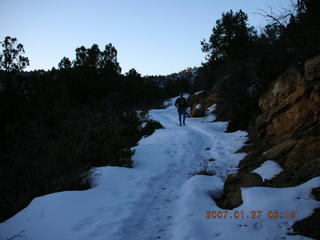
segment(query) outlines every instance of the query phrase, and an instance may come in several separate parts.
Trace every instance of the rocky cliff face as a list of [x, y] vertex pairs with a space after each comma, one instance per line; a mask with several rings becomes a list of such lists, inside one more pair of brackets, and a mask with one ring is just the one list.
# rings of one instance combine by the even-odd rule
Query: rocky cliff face
[[[249, 172], [257, 167], [266, 160], [275, 160], [284, 168], [284, 172], [267, 184], [274, 186], [293, 186], [304, 182], [312, 177], [320, 175], [320, 64], [320, 56], [317, 56], [305, 62], [304, 69], [300, 70], [295, 67], [290, 68], [271, 84], [270, 88], [260, 97], [259, 102], [261, 113], [256, 119], [254, 126], [249, 130], [251, 133], [251, 143], [244, 148], [248, 150], [248, 156], [239, 164], [240, 172]], [[221, 91], [218, 86], [214, 86], [211, 90], [195, 95], [191, 96], [188, 101], [192, 109], [191, 114], [194, 117], [200, 117], [204, 115], [207, 108], [214, 104], [223, 105], [225, 101], [221, 96]], [[215, 112], [218, 116], [218, 120], [227, 120], [232, 121], [240, 115], [233, 112], [221, 114], [218, 108]]]
[[[251, 150], [245, 159], [240, 162], [239, 178], [257, 167], [266, 160], [273, 160], [280, 164], [284, 171], [273, 179], [265, 182], [264, 185], [272, 187], [280, 187], [295, 186], [303, 183], [312, 178], [320, 175], [320, 119], [319, 115], [320, 111], [320, 56], [316, 56], [305, 63], [303, 72], [293, 67], [289, 69], [276, 80], [272, 83], [270, 88], [260, 97], [259, 104], [262, 114], [257, 117], [252, 141]], [[320, 209], [317, 209], [312, 216], [302, 221], [296, 223], [293, 227], [296, 232], [313, 238], [320, 239]], [[221, 202], [226, 206], [228, 198], [232, 197], [232, 193], [227, 189], [231, 187], [227, 183], [225, 187], [225, 192]], [[319, 189], [314, 189], [313, 193], [319, 200]], [[236, 207], [228, 205], [227, 207]]]
[[[305, 62], [304, 69], [299, 69], [293, 66], [280, 76], [271, 84], [269, 89], [261, 96], [258, 103], [261, 113], [256, 119], [254, 126], [249, 129], [250, 135], [250, 142], [242, 150], [249, 154], [240, 162], [238, 174], [229, 175], [226, 180], [223, 194], [220, 199], [215, 199], [220, 207], [228, 209], [232, 209], [242, 204], [241, 193], [240, 187], [257, 186], [280, 187], [296, 186], [303, 183], [316, 176], [320, 176], [320, 56], [317, 56]], [[301, 234], [318, 239], [320, 239], [320, 208], [311, 217], [295, 224], [294, 229]], [[268, 160], [274, 160], [285, 170], [271, 180], [262, 181], [257, 175], [250, 172]], [[208, 105], [215, 103], [221, 104], [224, 100], [218, 97], [220, 92], [211, 90], [201, 96], [191, 97], [190, 100], [191, 106], [205, 101], [204, 108]], [[228, 120], [233, 120], [234, 113], [230, 113], [231, 118]], [[313, 191], [319, 195], [319, 188]]]
[[261, 97], [259, 101], [259, 105], [263, 113], [256, 118], [255, 131], [256, 135], [254, 140], [255, 144], [255, 149], [241, 162], [240, 166], [248, 172], [254, 166], [255, 159], [268, 160], [275, 160], [286, 170], [276, 178], [272, 180], [269, 184], [275, 186], [288, 186], [300, 184], [315, 176], [320, 176], [320, 120], [319, 116], [320, 108], [320, 104], [319, 100], [320, 94], [319, 90], [320, 76], [320, 55], [305, 63], [304, 74], [295, 68], [291, 68], [281, 75]]

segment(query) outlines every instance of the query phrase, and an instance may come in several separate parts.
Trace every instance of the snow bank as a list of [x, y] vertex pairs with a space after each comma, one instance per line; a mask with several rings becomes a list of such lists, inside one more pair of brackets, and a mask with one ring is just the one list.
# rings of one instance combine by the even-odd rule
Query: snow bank
[[[215, 239], [232, 240], [237, 239], [241, 240], [254, 239], [310, 239], [306, 237], [287, 235], [289, 233], [293, 233], [291, 227], [295, 221], [300, 220], [309, 216], [313, 213], [313, 209], [320, 207], [320, 203], [314, 200], [311, 194], [312, 188], [318, 187], [320, 183], [320, 177], [315, 178], [300, 186], [289, 188], [268, 188], [264, 187], [242, 188], [242, 194], [244, 202], [241, 206], [232, 210], [228, 210], [220, 209], [210, 198], [209, 193], [221, 190], [223, 186], [220, 180], [213, 177], [196, 176], [192, 178], [185, 184], [183, 194], [180, 201], [180, 206], [175, 224], [174, 239], [192, 240], [197, 239]], [[222, 218], [219, 217], [213, 218], [213, 211], [217, 212], [222, 211]], [[208, 214], [210, 218], [207, 220]]]

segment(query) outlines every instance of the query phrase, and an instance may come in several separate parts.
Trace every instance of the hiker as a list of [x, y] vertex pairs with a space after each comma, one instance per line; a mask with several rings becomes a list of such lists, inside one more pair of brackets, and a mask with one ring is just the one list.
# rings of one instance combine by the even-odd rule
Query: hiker
[[183, 97], [183, 93], [180, 93], [180, 97], [176, 99], [175, 104], [176, 108], [177, 106], [178, 115], [179, 113], [179, 118], [180, 126], [185, 125], [185, 121], [187, 114], [187, 108], [188, 106], [186, 98]]

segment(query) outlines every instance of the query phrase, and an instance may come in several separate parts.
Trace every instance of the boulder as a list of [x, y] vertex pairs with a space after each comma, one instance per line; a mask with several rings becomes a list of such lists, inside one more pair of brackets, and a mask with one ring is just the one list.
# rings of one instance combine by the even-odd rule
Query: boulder
[[215, 199], [215, 200], [217, 204], [220, 208], [227, 209], [231, 209], [235, 208], [239, 206], [243, 203], [241, 192], [241, 187], [246, 187], [263, 186], [263, 181], [260, 175], [259, 175], [255, 173], [246, 173], [244, 174], [232, 174], [228, 175], [224, 185], [224, 191], [220, 199]]
[[263, 180], [259, 174], [253, 173], [252, 172], [250, 173], [244, 174], [241, 179], [240, 183], [240, 187], [248, 187], [263, 186]]
[[305, 66], [305, 78], [307, 82], [311, 82], [315, 80], [320, 78], [320, 55], [319, 55], [312, 58], [307, 61], [306, 62], [304, 68]]
[[317, 201], [320, 201], [320, 187], [312, 189], [312, 193]]
[[285, 153], [287, 153], [296, 143], [296, 141], [291, 139], [288, 139], [282, 143], [275, 146], [274, 146], [263, 154], [266, 159], [270, 160], [274, 160]]
[[319, 223], [320, 215], [320, 208], [316, 208], [318, 209], [315, 209], [312, 215], [307, 218], [298, 221], [294, 223], [294, 224], [292, 227], [294, 231], [295, 234], [299, 235], [303, 235], [308, 237], [312, 239], [320, 239], [320, 221]]
[[204, 117], [205, 115], [205, 110], [207, 109], [200, 108], [202, 109], [192, 108], [191, 111], [191, 117]]
[[[188, 99], [188, 104], [191, 108], [191, 116], [194, 117], [204, 117], [206, 109], [210, 107], [215, 104], [219, 103], [220, 100], [218, 88], [215, 85], [211, 90], [207, 91], [199, 92], [201, 93], [191, 95]], [[197, 105], [201, 105], [201, 108], [197, 107]]]
[[320, 172], [320, 137], [309, 136], [299, 140], [294, 147], [290, 152], [283, 166], [287, 169], [293, 169], [305, 167], [309, 169], [304, 171], [312, 171], [309, 173], [311, 177], [312, 172], [315, 173]]

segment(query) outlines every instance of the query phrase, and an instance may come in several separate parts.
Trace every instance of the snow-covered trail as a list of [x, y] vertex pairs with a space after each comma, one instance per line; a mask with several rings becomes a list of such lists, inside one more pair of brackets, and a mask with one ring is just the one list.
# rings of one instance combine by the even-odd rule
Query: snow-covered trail
[[[174, 230], [182, 186], [203, 163], [211, 157], [217, 159], [217, 169], [221, 169], [222, 176], [232, 169], [241, 158], [241, 154], [236, 155], [232, 153], [242, 145], [245, 138], [245, 133], [231, 134], [224, 133], [226, 123], [205, 123], [203, 119], [187, 119], [187, 126], [179, 127], [176, 109], [172, 106], [165, 109], [150, 111], [151, 117], [160, 122], [166, 128], [157, 130], [153, 135], [141, 140], [136, 148], [136, 152], [134, 156], [135, 168], [131, 169], [112, 167], [102, 167], [97, 170], [98, 177], [96, 187], [86, 191], [69, 191], [51, 194], [34, 199], [28, 207], [6, 222], [0, 225], [0, 238], [5, 239], [22, 231], [29, 239], [57, 239], [58, 235], [61, 239], [140, 239], [173, 239]], [[217, 178], [218, 184], [222, 185], [221, 181]]]
[[[173, 235], [179, 203], [181, 196], [181, 190], [183, 185], [194, 173], [198, 171], [202, 164], [212, 156], [213, 146], [215, 146], [216, 153], [222, 157], [227, 154], [234, 155], [235, 143], [231, 149], [229, 145], [234, 136], [228, 136], [224, 132], [226, 125], [225, 123], [217, 123], [213, 127], [217, 136], [212, 136], [208, 129], [208, 123], [204, 123], [203, 119], [189, 119], [186, 126], [182, 127], [178, 126], [177, 117], [177, 113], [174, 107], [163, 110], [152, 110], [151, 113], [152, 118], [160, 122], [166, 128], [160, 130], [152, 136], [141, 140], [134, 157], [134, 161], [136, 165], [135, 169], [148, 174], [143, 176], [138, 186], [143, 193], [135, 203], [136, 207], [130, 216], [122, 221], [122, 227], [118, 229], [117, 233], [120, 239], [175, 239]], [[234, 171], [235, 161], [229, 163], [224, 166], [219, 174], [224, 176], [229, 171]], [[239, 148], [245, 138], [245, 133], [239, 132], [237, 140]], [[221, 179], [217, 179], [218, 185], [222, 185]]]
[[[239, 220], [231, 219], [209, 220], [205, 218], [207, 211], [220, 210], [211, 199], [208, 192], [218, 192], [222, 190], [224, 180], [228, 173], [236, 171], [237, 164], [244, 157], [243, 153], [234, 153], [246, 142], [246, 132], [225, 133], [227, 124], [222, 122], [208, 122], [205, 118], [187, 119], [187, 126], [178, 126], [177, 112], [172, 105], [165, 109], [151, 110], [150, 114], [152, 118], [160, 122], [166, 128], [157, 130], [154, 134], [141, 140], [135, 150], [133, 158], [136, 167], [130, 169], [117, 167], [102, 167], [97, 169], [96, 187], [85, 191], [68, 191], [51, 194], [34, 199], [29, 206], [4, 223], [0, 224], [0, 240], [8, 239], [18, 233], [30, 240], [85, 240], [89, 239], [100, 240], [152, 240], [156, 239], [171, 240], [247, 239], [251, 238], [260, 239], [281, 239], [286, 233], [286, 228], [290, 225], [290, 221], [280, 222], [266, 219], [256, 220]], [[302, 194], [310, 194], [311, 187], [320, 183], [320, 178], [315, 178], [301, 187], [293, 188], [279, 194], [279, 189], [275, 190], [267, 188], [251, 188], [243, 190], [244, 204], [235, 210], [243, 210], [247, 211], [256, 210], [266, 211], [281, 206], [291, 206], [295, 211], [300, 206], [302, 211], [301, 218], [311, 214], [313, 209], [320, 204]], [[209, 162], [209, 168], [215, 172], [214, 176], [193, 175], [211, 158], [216, 159]], [[303, 195], [302, 199], [297, 202], [297, 196]], [[298, 237], [290, 236], [291, 239], [305, 239]]]

